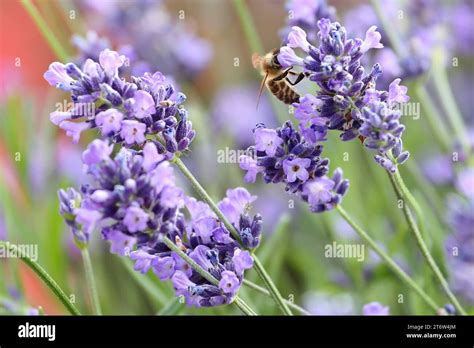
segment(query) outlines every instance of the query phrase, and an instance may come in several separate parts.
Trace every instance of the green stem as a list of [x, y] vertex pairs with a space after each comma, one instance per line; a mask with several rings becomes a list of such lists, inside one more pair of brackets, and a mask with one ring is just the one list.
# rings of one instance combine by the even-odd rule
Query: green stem
[[254, 267], [257, 273], [262, 280], [269, 291], [273, 296], [276, 302], [280, 308], [282, 312], [286, 315], [292, 316], [293, 314], [289, 308], [287, 304], [269, 275], [264, 268], [260, 261], [256, 255], [252, 253], [254, 260]]
[[381, 23], [383, 28], [389, 39], [390, 43], [394, 50], [397, 55], [402, 58], [405, 54], [404, 53], [403, 45], [399, 35], [396, 31], [393, 24], [390, 24], [381, 6], [381, 2], [378, 0], [371, 0], [372, 7], [373, 7]]
[[[448, 151], [451, 149], [449, 135], [444, 128], [439, 126], [444, 123], [443, 122], [442, 118], [434, 104], [425, 87], [421, 85], [415, 87], [415, 92], [420, 102], [426, 111], [424, 114], [432, 133], [434, 134], [443, 150]], [[403, 59], [406, 58], [406, 50], [403, 49], [403, 44], [399, 34], [395, 26], [389, 22], [382, 8], [379, 0], [371, 0], [371, 3], [383, 27], [384, 31], [387, 35], [392, 46], [399, 59]]]
[[154, 301], [163, 306], [167, 302], [168, 298], [156, 284], [147, 277], [135, 271], [129, 259], [124, 257], [119, 257], [119, 258], [129, 273], [136, 281], [142, 288], [142, 289], [146, 291], [153, 300]]
[[[176, 253], [186, 262], [197, 272], [205, 279], [215, 286], [219, 286], [219, 281], [215, 278], [208, 272], [205, 270], [197, 263], [185, 253], [177, 246], [167, 237], [163, 237], [163, 241], [167, 247]], [[233, 301], [241, 310], [244, 314], [252, 316], [256, 315], [256, 313], [241, 299], [236, 295], [233, 300]]]
[[[193, 187], [198, 194], [210, 207], [233, 237], [241, 244], [241, 239], [239, 234], [235, 228], [220, 210], [206, 191], [197, 180], [180, 159], [176, 157], [173, 162], [190, 182]], [[291, 311], [285, 303], [283, 298], [270, 277], [263, 267], [258, 258], [254, 253], [253, 255], [255, 269], [265, 284], [274, 299], [284, 314], [288, 315], [292, 315]]]
[[[422, 236], [408, 205], [404, 201], [403, 207], [403, 211], [408, 224], [413, 235], [422, 254], [443, 288], [449, 298], [460, 314], [466, 315], [466, 313], [450, 289], [448, 283], [433, 258]], [[404, 196], [403, 189], [399, 186], [399, 179], [401, 179], [397, 171], [395, 174], [390, 174], [391, 181], [398, 198], [403, 200]]]
[[81, 252], [86, 276], [86, 280], [94, 311], [94, 314], [98, 315], [102, 315], [102, 313], [99, 299], [96, 285], [94, 276], [93, 269], [89, 253], [87, 247], [81, 248]]
[[49, 44], [52, 49], [59, 59], [63, 61], [67, 60], [69, 56], [68, 54], [55, 35], [49, 27], [46, 22], [42, 17], [38, 9], [34, 6], [30, 0], [22, 0], [21, 2], [23, 6], [28, 13], [32, 18], [36, 24], [43, 36]]
[[23, 262], [33, 270], [51, 290], [55, 295], [63, 304], [69, 312], [73, 315], [81, 315], [77, 308], [71, 303], [67, 296], [61, 288], [47, 272], [44, 268], [35, 261], [28, 257], [23, 255], [16, 250], [16, 246], [4, 241], [0, 241], [0, 245], [5, 248], [7, 248], [15, 252]]
[[[270, 292], [266, 289], [244, 278], [243, 283], [244, 285], [268, 297], [272, 297], [271, 296]], [[307, 315], [311, 315], [311, 313], [310, 313], [303, 308], [299, 306], [291, 301], [287, 300], [285, 300], [288, 306], [298, 311], [302, 314]]]
[[245, 36], [249, 44], [250, 48], [253, 52], [259, 52], [263, 53], [264, 49], [255, 26], [253, 19], [246, 4], [244, 0], [233, 0], [233, 4], [238, 16], [241, 25], [244, 31]]
[[418, 223], [422, 232], [425, 233], [423, 216], [422, 211], [420, 206], [415, 198], [408, 189], [403, 180], [398, 169], [393, 175], [387, 172], [390, 177], [394, 179], [396, 184], [400, 189], [401, 196], [400, 199], [404, 199], [414, 210], [418, 219]]
[[448, 133], [447, 132], [446, 128], [441, 126], [444, 123], [442, 118], [439, 114], [438, 110], [426, 89], [423, 85], [417, 83], [414, 88], [414, 93], [424, 111], [423, 115], [425, 120], [426, 120], [431, 132], [435, 137], [442, 150], [445, 152], [449, 152], [452, 151], [451, 141]]
[[345, 210], [339, 205], [336, 208], [339, 213], [352, 227], [365, 242], [386, 262], [388, 266], [406, 285], [414, 290], [435, 312], [440, 308], [429, 295], [422, 290], [411, 277], [406, 274], [386, 252], [378, 246], [376, 242], [358, 225], [357, 225]]
[[[259, 54], [263, 54], [265, 50], [259, 36], [251, 14], [246, 4], [245, 0], [233, 0], [233, 4], [238, 16], [241, 27], [243, 28], [245, 37], [249, 45], [250, 50]], [[283, 113], [283, 112], [280, 106], [280, 102], [275, 98], [271, 97], [270, 102], [276, 118], [278, 122], [284, 123], [287, 119], [287, 115]]]
[[158, 312], [157, 315], [163, 316], [167, 316], [176, 315], [182, 310], [183, 306], [181, 302], [179, 297], [172, 299], [169, 303]]
[[416, 180], [416, 185], [421, 189], [425, 196], [425, 198], [429, 203], [434, 211], [440, 225], [442, 226], [446, 226], [446, 223], [443, 218], [444, 216], [444, 208], [442, 204], [443, 200], [440, 196], [436, 190], [425, 178], [421, 170], [418, 165], [416, 161], [407, 161], [406, 166], [410, 173], [411, 177]]
[[444, 58], [444, 55], [441, 48], [438, 48], [433, 55], [433, 72], [432, 76], [435, 88], [444, 110], [448, 117], [447, 118], [456, 136], [460, 143], [465, 154], [470, 154], [470, 145], [468, 137], [466, 133], [466, 128], [461, 112], [458, 107], [452, 91], [448, 77], [446, 73]]

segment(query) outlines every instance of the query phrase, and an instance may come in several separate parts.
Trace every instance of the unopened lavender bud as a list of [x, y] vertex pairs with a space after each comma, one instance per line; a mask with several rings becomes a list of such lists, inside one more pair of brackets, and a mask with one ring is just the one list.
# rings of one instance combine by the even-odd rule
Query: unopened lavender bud
[[397, 158], [397, 160], [396, 158], [398, 164], [402, 164], [406, 162], [408, 159], [410, 155], [411, 154], [407, 151], [405, 151], [401, 153]]

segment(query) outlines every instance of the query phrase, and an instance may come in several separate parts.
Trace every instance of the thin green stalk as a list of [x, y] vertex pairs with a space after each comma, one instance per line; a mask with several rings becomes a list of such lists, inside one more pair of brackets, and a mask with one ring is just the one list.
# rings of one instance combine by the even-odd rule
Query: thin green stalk
[[414, 87], [414, 93], [424, 111], [424, 118], [427, 122], [429, 128], [431, 132], [435, 137], [439, 145], [444, 152], [448, 152], [452, 151], [452, 147], [450, 138], [445, 127], [441, 127], [444, 123], [442, 118], [439, 114], [438, 110], [426, 89], [423, 85], [417, 83]]
[[390, 43], [394, 50], [396, 54], [400, 57], [404, 57], [404, 51], [402, 42], [399, 35], [394, 28], [394, 25], [389, 23], [388, 19], [387, 19], [381, 6], [381, 0], [371, 0], [372, 7], [373, 7], [381, 23], [383, 28], [389, 39]]
[[[265, 50], [259, 36], [251, 14], [246, 4], [245, 0], [233, 0], [233, 4], [238, 16], [241, 27], [243, 28], [245, 37], [249, 45], [250, 50], [259, 54], [263, 54]], [[275, 98], [271, 97], [270, 102], [276, 118], [281, 123], [285, 122], [287, 118], [287, 115], [283, 113], [280, 107], [280, 102]]]
[[129, 259], [124, 257], [119, 257], [122, 263], [129, 273], [136, 281], [142, 288], [142, 289], [146, 291], [154, 301], [163, 306], [167, 303], [168, 299], [156, 285], [156, 284], [147, 277], [135, 271]]
[[65, 61], [67, 60], [69, 56], [67, 52], [61, 44], [55, 35], [49, 27], [46, 22], [42, 17], [38, 9], [34, 6], [30, 0], [22, 0], [21, 2], [23, 6], [28, 13], [32, 18], [36, 24], [38, 28], [54, 52], [60, 60]]
[[[425, 116], [431, 131], [436, 137], [443, 150], [448, 151], [451, 149], [449, 135], [443, 127], [439, 125], [444, 123], [441, 116], [437, 110], [433, 101], [427, 92], [425, 87], [421, 85], [415, 86], [415, 94], [417, 95], [418, 99], [426, 111]], [[371, 0], [371, 3], [381, 23], [385, 33], [386, 33], [395, 52], [400, 59], [406, 58], [406, 50], [404, 50], [400, 35], [397, 31], [395, 26], [389, 22], [381, 6], [381, 2], [378, 0]]]
[[426, 200], [428, 201], [434, 211], [440, 225], [445, 227], [446, 223], [443, 218], [444, 214], [444, 208], [442, 204], [442, 199], [434, 187], [425, 179], [421, 170], [417, 163], [414, 161], [407, 161], [406, 166], [410, 173], [411, 177], [415, 179], [417, 187], [421, 188]]
[[445, 58], [442, 52], [442, 49], [438, 48], [433, 55], [433, 72], [432, 76], [435, 88], [444, 110], [448, 117], [447, 118], [456, 136], [460, 143], [465, 154], [469, 154], [471, 152], [469, 140], [461, 111], [459, 109], [452, 91], [445, 67]]
[[[215, 278], [208, 272], [205, 270], [177, 246], [167, 237], [163, 237], [163, 241], [167, 247], [176, 253], [186, 262], [197, 272], [204, 278], [214, 285], [219, 287], [219, 281]], [[243, 313], [247, 315], [252, 316], [256, 315], [256, 313], [241, 299], [236, 295], [234, 298], [233, 302], [240, 308]]]
[[179, 314], [179, 313], [183, 308], [183, 303], [181, 303], [181, 299], [178, 297], [176, 297], [169, 301], [167, 305], [160, 310], [157, 314], [157, 315], [162, 316], [170, 316]]
[[[418, 246], [422, 254], [430, 267], [437, 278], [448, 297], [461, 315], [466, 315], [466, 313], [450, 289], [448, 283], [432, 256], [423, 238], [416, 222], [412, 214], [408, 205], [405, 202], [403, 205], [403, 211], [408, 224], [414, 236]], [[403, 200], [404, 196], [402, 189], [399, 185], [399, 178], [401, 178], [397, 170], [396, 174], [390, 174], [391, 181], [398, 198]]]
[[99, 299], [96, 285], [94, 276], [93, 269], [89, 253], [87, 247], [81, 248], [81, 254], [82, 256], [88, 289], [94, 311], [94, 314], [98, 315], [102, 315], [102, 313]]
[[339, 205], [336, 208], [339, 213], [352, 227], [365, 242], [386, 262], [388, 266], [406, 285], [412, 289], [436, 312], [440, 308], [429, 295], [422, 290], [411, 277], [406, 274], [386, 252], [378, 246], [376, 242], [358, 225], [354, 221], [346, 211]]
[[[390, 177], [395, 179], [397, 184], [401, 191], [401, 196], [400, 198], [405, 200], [414, 210], [418, 219], [418, 223], [422, 232], [425, 233], [423, 214], [422, 210], [420, 206], [415, 198], [408, 189], [405, 184], [398, 169], [393, 175], [388, 172], [387, 173]], [[389, 156], [392, 161], [393, 161], [393, 157]]]
[[[210, 207], [233, 237], [242, 244], [240, 236], [235, 228], [220, 210], [206, 191], [200, 184], [183, 162], [179, 158], [175, 158], [173, 162], [190, 182], [197, 193]], [[292, 315], [291, 311], [285, 303], [283, 298], [270, 277], [263, 267], [257, 256], [253, 254], [255, 269], [259, 275], [274, 299], [284, 314], [288, 315]]]
[[253, 52], [258, 52], [263, 53], [264, 49], [255, 26], [253, 19], [247, 6], [245, 0], [233, 0], [233, 4], [238, 16], [241, 25], [244, 31], [245, 36], [248, 42], [250, 47]]
[[[248, 287], [255, 290], [268, 297], [272, 297], [271, 296], [270, 292], [266, 289], [244, 278], [243, 283], [243, 284]], [[284, 301], [288, 304], [288, 306], [298, 311], [302, 314], [307, 315], [311, 315], [311, 313], [310, 313], [303, 308], [299, 306], [291, 301], [287, 300]]]
[[17, 252], [16, 246], [4, 241], [0, 241], [0, 245], [5, 248], [8, 248], [16, 253], [23, 262], [34, 271], [51, 290], [55, 295], [63, 304], [69, 312], [73, 315], [81, 315], [77, 308], [72, 304], [67, 296], [64, 292], [51, 276], [47, 272], [44, 268], [35, 261], [28, 257]]
[[279, 291], [276, 286], [256, 255], [253, 252], [252, 254], [254, 261], [254, 267], [257, 273], [260, 277], [269, 291], [274, 297], [282, 312], [286, 315], [292, 316], [293, 314], [286, 303], [284, 298], [281, 295]]

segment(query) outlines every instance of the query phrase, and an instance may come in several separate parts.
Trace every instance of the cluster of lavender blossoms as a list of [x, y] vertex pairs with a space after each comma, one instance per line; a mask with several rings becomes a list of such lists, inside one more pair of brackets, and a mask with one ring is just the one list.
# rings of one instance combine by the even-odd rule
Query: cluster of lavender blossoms
[[97, 60], [101, 51], [106, 48], [114, 47], [119, 52], [129, 57], [131, 66], [121, 68], [135, 75], [140, 75], [147, 71], [154, 71], [159, 67], [160, 71], [181, 81], [193, 79], [208, 66], [213, 54], [213, 48], [209, 41], [199, 36], [195, 31], [195, 27], [191, 14], [179, 11], [178, 17], [161, 1], [130, 1], [110, 0], [106, 1], [84, 0], [77, 3], [82, 18], [86, 21], [88, 28], [95, 29], [83, 37], [75, 35], [72, 40], [79, 52], [76, 61], [81, 64], [88, 58]]
[[329, 6], [326, 0], [288, 0], [285, 7], [288, 13], [286, 26], [280, 33], [285, 41], [286, 40], [288, 33], [294, 25], [304, 29], [310, 40], [317, 40], [317, 30], [315, 30], [317, 21], [322, 18], [327, 18], [334, 20], [336, 16], [336, 10], [334, 6]]
[[[219, 220], [207, 204], [187, 196], [176, 185], [172, 167], [164, 154], [159, 154], [154, 143], [148, 141], [140, 151], [123, 147], [112, 156], [114, 146], [107, 141], [96, 139], [89, 144], [82, 157], [85, 170], [91, 180], [77, 191], [73, 188], [59, 191], [60, 211], [80, 246], [88, 243], [92, 232], [96, 229], [100, 230], [104, 239], [110, 242], [112, 253], [130, 257], [135, 263], [135, 270], [146, 273], [151, 269], [161, 281], [171, 279], [178, 296], [184, 296], [188, 305], [199, 307], [215, 306], [230, 303], [242, 283], [244, 271], [253, 266], [253, 259], [249, 251], [243, 249]], [[250, 205], [256, 198], [243, 188], [227, 190], [227, 195], [218, 205], [227, 218], [238, 230], [245, 246], [256, 247], [260, 238], [262, 219], [258, 214], [251, 220], [247, 213]], [[219, 287], [210, 283], [194, 270], [176, 253], [169, 249], [163, 241], [164, 236], [169, 238], [186, 254], [219, 281]], [[184, 208], [189, 212], [186, 219]]]
[[81, 68], [73, 63], [64, 64], [57, 62], [52, 63], [44, 76], [49, 84], [59, 89], [70, 93], [73, 106], [70, 110], [59, 110], [51, 113], [50, 118], [52, 122], [66, 131], [67, 135], [71, 136], [74, 142], [78, 142], [82, 131], [93, 128], [98, 128], [103, 138], [107, 138], [116, 143], [120, 143], [128, 147], [143, 145], [148, 136], [152, 135], [159, 138], [160, 142], [155, 143], [160, 153], [172, 153], [186, 151], [195, 135], [192, 125], [188, 118], [187, 111], [182, 104], [186, 98], [184, 94], [176, 91], [172, 84], [167, 83], [165, 76], [159, 72], [152, 74], [147, 72], [138, 77], [132, 76], [133, 81], [129, 82], [122, 78], [119, 69], [128, 62], [128, 58], [114, 51], [106, 49], [100, 53], [98, 62], [88, 58]]
[[[405, 127], [400, 122], [401, 112], [398, 104], [408, 102], [407, 88], [400, 85], [400, 79], [395, 79], [390, 85], [388, 91], [376, 90], [376, 81], [382, 70], [380, 64], [375, 64], [367, 75], [360, 61], [363, 55], [372, 48], [382, 48], [381, 37], [374, 26], [367, 30], [365, 39], [348, 39], [345, 28], [338, 23], [324, 18], [317, 22], [318, 27], [319, 46], [315, 46], [308, 42], [306, 32], [298, 27], [293, 27], [288, 36], [288, 43], [280, 49], [278, 60], [284, 68], [301, 67], [308, 78], [317, 84], [318, 88], [316, 95], [308, 94], [300, 98], [299, 102], [293, 104], [301, 132], [307, 140], [314, 143], [324, 141], [328, 130], [337, 130], [341, 132], [340, 137], [343, 141], [359, 138], [366, 147], [377, 151], [375, 161], [388, 171], [395, 172], [398, 164], [404, 163], [409, 158], [409, 153], [403, 150], [401, 137]], [[299, 57], [295, 52], [297, 48], [306, 54], [304, 58]]]
[[297, 195], [308, 203], [312, 212], [321, 212], [333, 209], [339, 203], [349, 187], [349, 181], [342, 178], [342, 170], [338, 168], [334, 173], [332, 178], [327, 177], [329, 160], [321, 157], [323, 146], [308, 140], [293, 127], [289, 120], [283, 126], [276, 129], [268, 129], [261, 123], [254, 129], [255, 145], [247, 148], [247, 155], [241, 156], [240, 161], [240, 167], [248, 172], [243, 179], [247, 182], [255, 182], [257, 174], [261, 174], [266, 183], [282, 183], [287, 184], [285, 188], [289, 193]]

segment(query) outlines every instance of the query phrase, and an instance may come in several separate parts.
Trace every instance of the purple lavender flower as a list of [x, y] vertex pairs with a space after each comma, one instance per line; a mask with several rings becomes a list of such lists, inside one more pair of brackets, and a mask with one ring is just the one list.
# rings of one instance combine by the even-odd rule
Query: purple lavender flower
[[132, 233], [145, 230], [147, 228], [147, 224], [149, 219], [149, 215], [143, 210], [137, 206], [131, 206], [125, 211], [125, 216], [123, 220], [123, 224], [127, 227], [128, 231]]
[[335, 294], [330, 294], [323, 292], [315, 292], [306, 294], [305, 295], [303, 300], [304, 306], [311, 314], [316, 315], [353, 315], [355, 311], [355, 306], [353, 297], [349, 294], [345, 293]]
[[234, 262], [235, 270], [236, 274], [241, 275], [242, 275], [245, 270], [248, 269], [252, 268], [253, 264], [253, 259], [248, 251], [244, 251], [240, 249], [238, 249], [234, 252], [234, 256], [232, 258], [233, 264]]
[[389, 315], [389, 308], [388, 306], [384, 306], [378, 302], [372, 302], [363, 306], [363, 315]]
[[[289, 120], [283, 126], [275, 130], [266, 128], [260, 123], [254, 131], [256, 143], [260, 146], [250, 147], [247, 150], [248, 155], [241, 157], [240, 167], [248, 172], [244, 179], [248, 182], [254, 182], [257, 174], [261, 173], [266, 183], [282, 183], [286, 184], [285, 190], [293, 194], [299, 195], [304, 201], [308, 202], [313, 212], [320, 212], [332, 209], [339, 203], [347, 191], [349, 184], [348, 180], [343, 180], [341, 169], [336, 170], [332, 179], [327, 178], [329, 160], [321, 157], [322, 145], [309, 141], [294, 128]], [[267, 147], [262, 145], [262, 134], [266, 135], [266, 139], [272, 139], [266, 143], [272, 143], [270, 154]]]
[[[157, 173], [166, 173], [161, 169], [170, 165], [166, 162], [160, 161], [151, 166], [149, 156], [154, 154], [148, 151], [141, 155], [122, 149], [114, 158], [110, 157], [113, 147], [105, 141], [95, 139], [84, 152], [82, 157], [88, 174], [93, 178], [93, 183], [83, 186], [80, 193], [71, 188], [66, 191], [60, 190], [59, 194], [61, 203], [60, 208], [61, 213], [77, 238], [81, 242], [86, 243], [94, 229], [108, 223], [103, 229], [104, 237], [113, 240], [113, 252], [122, 253], [120, 245], [131, 243], [132, 239], [127, 237], [145, 235], [145, 230], [162, 224], [167, 217], [165, 213], [176, 210], [181, 203], [177, 201], [175, 207], [157, 205], [155, 201], [164, 191], [163, 187], [150, 185]], [[172, 180], [172, 173], [168, 173], [171, 178], [162, 177], [163, 181], [168, 183]], [[147, 163], [145, 171], [142, 163]]]
[[317, 177], [305, 183], [303, 187], [302, 198], [309, 203], [312, 212], [321, 212], [330, 210], [340, 203], [342, 199], [349, 187], [349, 180], [343, 180], [342, 174], [343, 176], [342, 170], [339, 168], [335, 170], [332, 180], [326, 177]]
[[97, 164], [109, 158], [109, 157], [113, 150], [113, 145], [110, 145], [106, 142], [97, 139], [92, 141], [87, 148], [83, 153], [82, 158], [84, 164], [88, 165], [92, 165]]
[[452, 182], [454, 175], [454, 171], [452, 158], [450, 156], [438, 155], [432, 155], [430, 156], [426, 156], [421, 165], [423, 173], [430, 182], [437, 185], [443, 185]]
[[474, 17], [474, 7], [471, 1], [460, 1], [450, 9], [447, 20], [451, 25], [453, 35], [456, 39], [454, 43], [457, 45], [457, 50], [464, 54], [469, 55], [473, 55], [474, 39], [473, 29]]
[[371, 49], [374, 48], [382, 48], [384, 47], [382, 43], [380, 42], [381, 38], [381, 34], [375, 30], [377, 30], [377, 26], [372, 26], [367, 30], [366, 34], [365, 39], [360, 46], [360, 52], [365, 53]]
[[466, 168], [459, 172], [456, 182], [456, 186], [459, 192], [468, 198], [469, 200], [474, 201], [474, 167], [468, 167], [470, 168]]
[[238, 223], [241, 215], [246, 211], [247, 211], [251, 203], [255, 201], [257, 198], [256, 196], [252, 196], [245, 188], [239, 188], [227, 190], [225, 198], [218, 203], [219, 208], [229, 220], [231, 223], [236, 224]]
[[[244, 271], [254, 266], [252, 257], [231, 234], [206, 204], [185, 196], [181, 189], [176, 186], [172, 168], [164, 155], [159, 154], [155, 143], [148, 141], [142, 150], [134, 150], [123, 147], [113, 156], [113, 146], [106, 141], [96, 139], [88, 147], [82, 156], [85, 170], [91, 179], [89, 184], [82, 185], [80, 193], [71, 188], [60, 191], [60, 211], [78, 241], [85, 245], [95, 229], [100, 230], [104, 239], [111, 243], [110, 252], [124, 256], [128, 256], [135, 262], [134, 269], [142, 273], [152, 271], [161, 280], [171, 279], [178, 295], [183, 295], [189, 305], [200, 307], [220, 305], [230, 303], [242, 284]], [[251, 219], [248, 214], [251, 203], [257, 198], [242, 187], [227, 190], [227, 195], [218, 205], [240, 233], [242, 246], [255, 249], [260, 240], [262, 217], [258, 214]], [[179, 248], [217, 279], [219, 286], [212, 285], [175, 253], [169, 249], [163, 241], [164, 235], [174, 242]], [[191, 219], [186, 219], [183, 210], [186, 206]]]
[[111, 246], [110, 247], [110, 252], [116, 254], [123, 256], [128, 256], [137, 242], [137, 238], [134, 236], [125, 234], [118, 230], [108, 227], [102, 230], [103, 237], [110, 242]]
[[[288, 13], [287, 27], [290, 28], [294, 26], [300, 27], [308, 33], [308, 37], [312, 40], [317, 39], [317, 30], [315, 30], [317, 21], [323, 18], [335, 19], [335, 8], [328, 5], [326, 0], [288, 0], [286, 6]], [[282, 30], [282, 36], [286, 39], [289, 30]]]
[[120, 131], [122, 126], [121, 122], [124, 116], [121, 112], [115, 109], [111, 109], [101, 112], [96, 115], [96, 124], [100, 129], [103, 136], [108, 136], [116, 133]]
[[[211, 113], [215, 132], [225, 132], [232, 136], [239, 148], [249, 146], [253, 139], [250, 132], [254, 126], [256, 119], [269, 125], [274, 125], [274, 117], [271, 105], [266, 95], [262, 95], [259, 103], [258, 110], [255, 107], [255, 97], [258, 93], [258, 86], [250, 85], [235, 85], [221, 88], [214, 98]], [[230, 124], [228, 120], [233, 120]]]
[[[319, 34], [319, 46], [306, 41], [306, 35], [301, 28], [293, 27], [288, 36], [288, 44], [280, 49], [278, 60], [285, 67], [301, 67], [309, 79], [317, 84], [319, 90], [316, 95], [306, 95], [295, 104], [295, 116], [298, 120], [300, 129], [304, 137], [314, 143], [325, 140], [327, 130], [339, 130], [341, 140], [346, 141], [358, 138], [369, 148], [376, 150], [375, 161], [387, 170], [392, 172], [409, 158], [409, 152], [403, 151], [401, 138], [404, 128], [399, 122], [401, 112], [397, 108], [398, 104], [409, 101], [406, 87], [400, 85], [400, 79], [396, 79], [390, 84], [389, 91], [379, 91], [375, 89], [376, 79], [382, 73], [380, 65], [375, 64], [369, 74], [364, 75], [365, 71], [360, 61], [366, 52], [373, 48], [382, 48], [381, 37], [374, 25], [367, 30], [365, 39], [348, 39], [345, 28], [336, 22], [332, 23], [328, 18], [318, 20]], [[300, 47], [306, 56], [302, 58], [295, 53], [293, 47]]]
[[296, 181], [298, 179], [304, 182], [308, 180], [309, 174], [306, 169], [311, 165], [311, 160], [307, 158], [296, 158], [292, 159], [288, 158], [283, 161], [283, 169], [287, 177], [286, 178], [287, 182], [291, 183]]
[[280, 138], [275, 130], [271, 129], [263, 128], [264, 127], [255, 129], [254, 133], [255, 137], [255, 146], [256, 150], [264, 152], [269, 156], [274, 156], [277, 148], [283, 143], [283, 140]]
[[127, 146], [141, 145], [145, 142], [148, 135], [154, 135], [161, 139], [165, 145], [157, 145], [160, 153], [169, 152], [182, 152], [187, 150], [195, 135], [191, 122], [187, 118], [187, 112], [182, 105], [186, 97], [181, 93], [175, 91], [173, 85], [169, 84], [164, 76], [159, 71], [153, 74], [145, 73], [139, 77], [132, 76], [132, 83], [123, 79], [119, 70], [125, 63], [126, 57], [117, 52], [106, 49], [99, 54], [98, 63], [90, 59], [86, 60], [81, 69], [73, 63], [63, 64], [57, 62], [50, 65], [50, 69], [43, 76], [52, 86], [70, 92], [73, 104], [72, 110], [66, 111], [54, 111], [50, 116], [52, 122], [67, 131], [67, 135], [72, 137], [74, 142], [78, 142], [82, 132], [88, 129], [98, 127], [101, 131], [102, 136], [116, 143], [122, 143]]
[[396, 78], [389, 86], [389, 88], [387, 101], [390, 106], [394, 103], [405, 103], [409, 101], [410, 97], [406, 95], [408, 88], [404, 86], [400, 86], [399, 84], [401, 80], [400, 78]]
[[36, 316], [40, 315], [39, 308], [32, 307], [29, 305], [24, 303], [24, 300], [19, 292], [16, 288], [12, 286], [8, 286], [8, 297], [4, 298], [0, 298], [0, 309], [4, 310], [8, 313], [12, 315], [19, 315]]
[[164, 256], [166, 257], [158, 258], [154, 259], [152, 264], [153, 268], [153, 272], [158, 276], [160, 280], [167, 280], [171, 278], [175, 271], [175, 268], [176, 264], [173, 257], [169, 256]]
[[221, 279], [219, 283], [219, 288], [226, 294], [234, 295], [238, 289], [240, 285], [240, 281], [234, 273], [230, 271], [225, 271], [221, 273]]
[[45, 80], [51, 85], [59, 89], [66, 91], [70, 91], [74, 82], [74, 78], [70, 77], [66, 70], [66, 66], [58, 62], [53, 62], [55, 63], [50, 64], [48, 71], [44, 75]]

